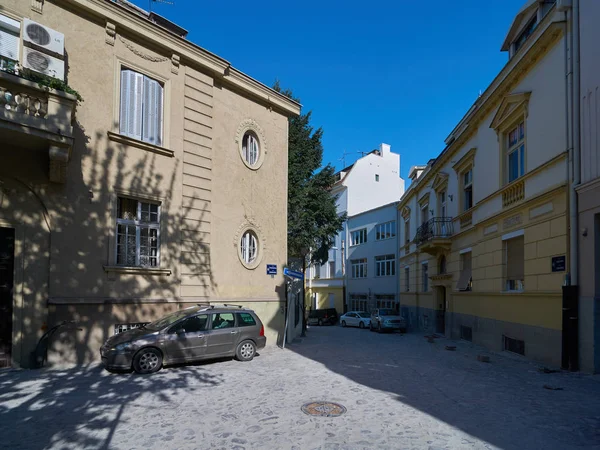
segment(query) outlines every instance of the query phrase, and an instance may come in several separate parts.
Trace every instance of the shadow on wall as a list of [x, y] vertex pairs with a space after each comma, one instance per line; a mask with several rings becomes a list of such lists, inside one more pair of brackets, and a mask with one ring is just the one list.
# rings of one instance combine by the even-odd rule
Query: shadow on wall
[[[205, 238], [209, 225], [210, 204], [204, 199], [181, 196], [180, 163], [178, 159], [123, 146], [109, 140], [105, 132], [98, 131], [92, 139], [78, 122], [74, 127], [75, 143], [67, 170], [67, 182], [63, 185], [48, 183], [47, 174], [49, 162], [47, 153], [3, 146], [0, 153], [3, 163], [0, 169], [1, 202], [0, 217], [21, 228], [23, 244], [15, 260], [23, 270], [16, 280], [22, 300], [13, 302], [13, 329], [22, 328], [12, 346], [22, 349], [21, 361], [25, 367], [32, 351], [46, 326], [51, 327], [63, 320], [75, 320], [81, 331], [67, 329], [54, 337], [54, 356], [57, 361], [83, 364], [99, 358], [99, 347], [114, 331], [114, 324], [149, 322], [177, 308], [178, 304], [167, 301], [180, 299], [181, 278], [194, 288], [197, 298], [206, 297], [217, 288], [211, 267], [210, 250]], [[172, 270], [170, 275], [134, 275], [104, 272], [103, 265], [115, 265], [116, 199], [115, 189], [135, 195], [161, 198], [160, 241], [160, 267]], [[81, 304], [81, 300], [92, 300], [96, 303]], [[151, 304], [143, 299], [153, 299]]]
[[[61, 371], [48, 370], [14, 373], [10, 371], [0, 371], [0, 435], [6, 448], [26, 448], [32, 450], [43, 449], [67, 443], [68, 448], [88, 448], [109, 449], [117, 428], [129, 427], [121, 421], [124, 408], [137, 407], [147, 409], [157, 407], [177, 408], [171, 402], [172, 395], [181, 390], [191, 391], [219, 385], [223, 382], [222, 374], [213, 374], [203, 368], [201, 363], [191, 367], [179, 367], [173, 370], [165, 370], [147, 377], [130, 374], [110, 374], [97, 365]], [[152, 446], [156, 444], [155, 438], [146, 435], [147, 442], [139, 442], [140, 435], [131, 435], [131, 429], [126, 433], [131, 436], [131, 446], [141, 445]], [[161, 424], [163, 428], [175, 425], [175, 423]]]

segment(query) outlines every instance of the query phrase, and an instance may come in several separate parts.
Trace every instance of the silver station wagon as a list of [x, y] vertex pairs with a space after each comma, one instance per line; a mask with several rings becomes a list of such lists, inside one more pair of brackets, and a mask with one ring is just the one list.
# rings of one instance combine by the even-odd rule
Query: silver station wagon
[[144, 326], [123, 332], [109, 338], [100, 350], [103, 365], [109, 370], [134, 370], [139, 373], [152, 373], [158, 371], [163, 365], [200, 361], [206, 359], [235, 356], [239, 361], [251, 361], [255, 355], [256, 350], [264, 348], [266, 344], [266, 338], [264, 334], [264, 326], [254, 311], [239, 306], [229, 305], [199, 305], [175, 312]]

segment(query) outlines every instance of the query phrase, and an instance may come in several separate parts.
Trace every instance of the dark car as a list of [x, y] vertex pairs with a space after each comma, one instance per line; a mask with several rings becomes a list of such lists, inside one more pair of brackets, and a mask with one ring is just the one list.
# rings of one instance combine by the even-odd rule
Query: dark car
[[252, 361], [257, 349], [265, 348], [266, 342], [264, 326], [254, 311], [238, 306], [199, 305], [175, 312], [147, 325], [118, 334], [109, 338], [100, 350], [103, 365], [110, 370], [134, 370], [139, 373], [150, 373], [158, 371], [163, 365], [191, 362], [207, 359], [235, 356], [240, 361]]
[[309, 314], [308, 320], [308, 324], [315, 325], [315, 324], [320, 326], [326, 324], [335, 325], [338, 319], [338, 315], [335, 308], [330, 308], [326, 309], [321, 309], [311, 310]]

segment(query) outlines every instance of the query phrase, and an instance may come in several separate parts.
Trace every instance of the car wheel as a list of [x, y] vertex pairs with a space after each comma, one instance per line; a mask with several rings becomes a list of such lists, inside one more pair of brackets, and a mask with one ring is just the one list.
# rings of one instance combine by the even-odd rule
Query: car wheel
[[346, 322], [344, 321], [341, 322], [342, 327], [346, 327]]
[[247, 340], [240, 343], [236, 350], [236, 357], [239, 361], [246, 362], [252, 360], [256, 353], [256, 348], [255, 344], [251, 341]]
[[323, 324], [323, 322], [320, 318], [318, 321], [318, 326], [322, 326]]
[[162, 359], [163, 361], [162, 353], [158, 349], [152, 348], [144, 348], [137, 353], [134, 357], [133, 362], [133, 367], [136, 372], [140, 374], [147, 374], [157, 372], [162, 366]]
[[365, 327], [364, 322], [361, 321], [359, 324], [359, 328], [362, 329], [366, 328]]

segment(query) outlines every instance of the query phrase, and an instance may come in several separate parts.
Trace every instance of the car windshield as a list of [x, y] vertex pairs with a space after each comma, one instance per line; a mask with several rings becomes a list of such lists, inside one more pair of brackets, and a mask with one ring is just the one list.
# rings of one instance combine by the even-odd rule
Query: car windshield
[[358, 312], [357, 315], [362, 318], [366, 318], [371, 317], [369, 316], [371, 315], [366, 312]]
[[172, 324], [180, 319], [185, 317], [194, 312], [199, 308], [193, 309], [188, 309], [177, 311], [166, 316], [156, 321], [150, 323], [145, 326], [145, 328], [153, 330], [160, 330]]
[[395, 310], [391, 309], [380, 309], [379, 312], [381, 316], [391, 316], [396, 315], [396, 314]]

